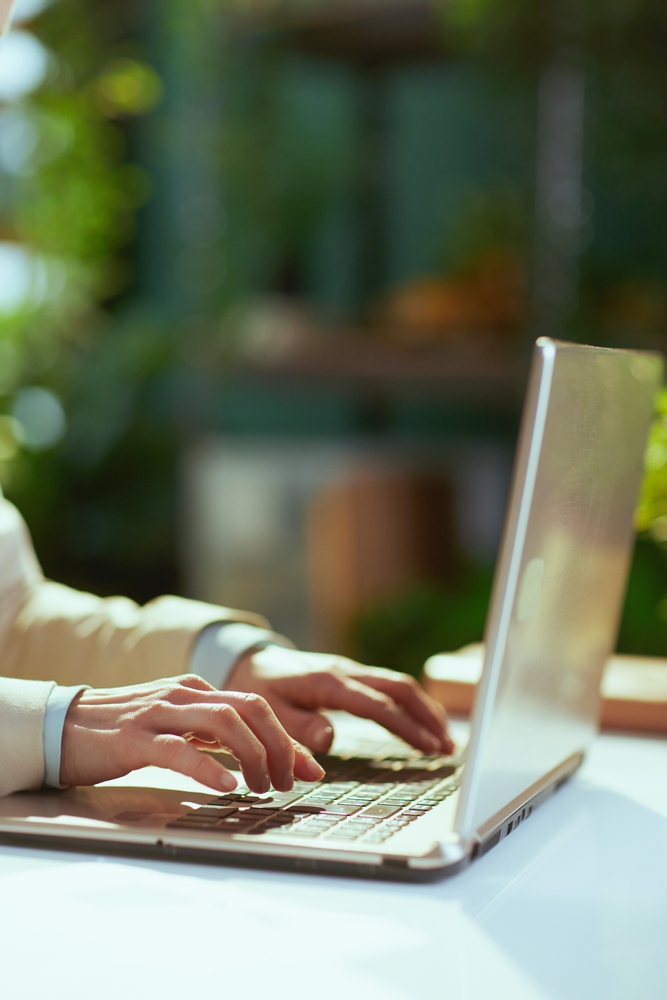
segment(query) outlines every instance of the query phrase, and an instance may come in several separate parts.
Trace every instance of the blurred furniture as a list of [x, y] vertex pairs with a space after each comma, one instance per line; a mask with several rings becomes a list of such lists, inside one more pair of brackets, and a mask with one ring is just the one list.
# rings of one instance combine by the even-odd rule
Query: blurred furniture
[[412, 396], [434, 398], [460, 406], [466, 404], [507, 416], [520, 409], [528, 366], [528, 355], [525, 349], [486, 341], [482, 338], [463, 337], [456, 343], [413, 347], [372, 336], [365, 330], [332, 331], [326, 338], [315, 334], [282, 352], [278, 350], [236, 366], [234, 378], [289, 385], [295, 390], [308, 384], [327, 385], [359, 394], [369, 389], [390, 399]]
[[363, 611], [422, 582], [450, 583], [458, 554], [483, 562], [492, 562], [501, 532], [525, 368], [521, 356], [471, 344], [413, 349], [366, 339], [334, 335], [297, 345], [293, 350], [242, 363], [216, 387], [217, 413], [208, 436], [193, 443], [182, 466], [182, 552], [188, 593], [195, 598], [258, 610], [302, 647], [344, 650], [354, 618]]
[[386, 0], [380, 3], [369, 0], [340, 0], [336, 2], [297, 9], [282, 15], [278, 21], [268, 18], [264, 23], [264, 30], [277, 34], [292, 47], [311, 55], [350, 62], [366, 66], [387, 66], [401, 62], [441, 58], [444, 51], [442, 24], [435, 4], [430, 0]]
[[313, 616], [321, 642], [327, 648], [345, 650], [355, 621], [364, 611], [427, 581], [443, 584], [454, 582], [459, 557], [456, 533], [453, 491], [444, 476], [395, 465], [391, 467], [357, 468], [345, 477], [329, 484], [314, 495], [308, 505], [306, 530], [309, 589]]
[[448, 478], [449, 467], [438, 452], [416, 454], [367, 442], [348, 443], [211, 438], [190, 451], [185, 464], [182, 545], [188, 580], [188, 592], [199, 598], [229, 606], [262, 610], [274, 626], [305, 648], [344, 650], [356, 614], [425, 580], [443, 583], [451, 581], [457, 569], [458, 547], [453, 490]]

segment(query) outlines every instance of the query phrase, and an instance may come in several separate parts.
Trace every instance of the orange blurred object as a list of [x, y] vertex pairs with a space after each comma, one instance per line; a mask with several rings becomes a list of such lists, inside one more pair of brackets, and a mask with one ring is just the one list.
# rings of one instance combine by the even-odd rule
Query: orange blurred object
[[429, 277], [418, 279], [403, 286], [388, 295], [376, 314], [378, 322], [387, 332], [391, 339], [407, 343], [427, 343], [454, 339], [472, 332], [498, 334], [510, 334], [519, 329], [527, 314], [527, 300], [525, 274], [516, 256], [504, 251], [497, 251], [485, 255], [474, 267], [459, 275], [447, 278]]
[[451, 583], [458, 568], [453, 492], [448, 482], [440, 477], [399, 469], [377, 467], [363, 469], [328, 484], [311, 499], [307, 514], [307, 551], [311, 607], [321, 649], [345, 648], [353, 621], [359, 613], [426, 580]]

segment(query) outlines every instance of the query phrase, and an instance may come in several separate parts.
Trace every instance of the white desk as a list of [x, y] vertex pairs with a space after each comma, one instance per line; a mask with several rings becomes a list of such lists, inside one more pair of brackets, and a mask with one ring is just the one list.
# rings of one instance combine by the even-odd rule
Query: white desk
[[66, 997], [70, 1000], [206, 998], [321, 1000], [619, 1000], [664, 1000], [667, 996], [667, 741], [600, 736], [581, 774], [492, 852], [457, 877], [427, 887], [79, 855], [0, 847], [0, 996], [5, 1000]]

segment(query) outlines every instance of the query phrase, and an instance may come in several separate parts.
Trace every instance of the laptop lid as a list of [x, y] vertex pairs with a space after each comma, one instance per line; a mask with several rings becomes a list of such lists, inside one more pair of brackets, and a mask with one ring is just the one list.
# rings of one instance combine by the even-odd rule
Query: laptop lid
[[661, 356], [651, 353], [597, 348], [540, 338], [536, 343], [519, 441], [505, 532], [497, 567], [485, 636], [485, 661], [473, 715], [471, 736], [455, 827], [464, 840], [488, 832], [490, 820], [562, 763], [585, 749], [596, 728], [602, 670], [614, 648], [633, 541], [633, 515], [642, 480], [644, 451], [664, 368]]

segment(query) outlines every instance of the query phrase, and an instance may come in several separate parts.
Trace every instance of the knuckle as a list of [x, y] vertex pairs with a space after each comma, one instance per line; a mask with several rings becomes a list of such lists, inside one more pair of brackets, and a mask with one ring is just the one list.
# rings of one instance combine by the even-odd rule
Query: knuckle
[[182, 704], [188, 697], [188, 688], [181, 684], [179, 679], [167, 685], [161, 697], [167, 702], [173, 704]]
[[147, 723], [150, 725], [154, 724], [155, 720], [162, 715], [164, 711], [170, 704], [168, 697], [159, 696], [147, 702], [138, 712], [136, 716], [137, 721]]
[[243, 693], [243, 704], [248, 711], [254, 714], [260, 714], [264, 715], [271, 712], [270, 706], [265, 698], [255, 693]]
[[193, 673], [188, 673], [178, 678], [176, 687], [177, 686], [179, 690], [186, 691], [191, 693], [200, 691], [208, 686], [202, 678]]
[[335, 665], [326, 671], [320, 672], [312, 676], [316, 684], [324, 691], [331, 691], [340, 688], [340, 686], [345, 684], [346, 678], [343, 672]]
[[212, 689], [209, 684], [196, 674], [192, 673], [187, 673], [175, 678], [171, 686], [172, 693], [178, 698], [182, 700], [196, 698], [201, 691]]
[[162, 750], [162, 756], [167, 763], [175, 763], [180, 756], [182, 749], [182, 744], [180, 738], [173, 736], [165, 736], [161, 742]]
[[238, 724], [239, 718], [238, 713], [234, 707], [225, 703], [215, 705], [211, 706], [211, 711], [213, 718], [217, 720], [220, 724], [226, 726]]

